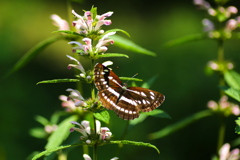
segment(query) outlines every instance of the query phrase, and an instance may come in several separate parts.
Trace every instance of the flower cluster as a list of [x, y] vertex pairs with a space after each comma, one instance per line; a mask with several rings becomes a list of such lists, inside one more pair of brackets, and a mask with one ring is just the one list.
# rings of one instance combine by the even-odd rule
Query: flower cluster
[[208, 66], [211, 70], [216, 71], [220, 71], [222, 72], [228, 70], [232, 70], [234, 67], [233, 63], [232, 63], [228, 61], [221, 62], [221, 63], [217, 61], [209, 61], [207, 64], [207, 68]]
[[88, 38], [84, 38], [81, 40], [85, 43], [84, 45], [79, 42], [75, 41], [68, 42], [70, 43], [68, 44], [73, 44], [77, 45], [77, 47], [73, 47], [73, 52], [79, 53], [80, 55], [87, 56], [92, 59], [95, 59], [96, 56], [100, 54], [104, 54], [107, 50], [108, 49], [107, 46], [108, 44], [112, 44], [115, 42], [111, 39], [109, 39], [109, 36], [113, 35], [117, 32], [109, 32], [102, 36], [103, 37], [99, 39], [97, 44], [94, 47], [92, 44], [92, 39]]
[[94, 16], [93, 11], [85, 11], [84, 15], [82, 16], [78, 14], [73, 10], [72, 11], [73, 15], [78, 19], [75, 21], [73, 21], [73, 26], [74, 26], [80, 30], [80, 34], [89, 35], [93, 33], [95, 34], [97, 33], [101, 34], [105, 31], [101, 30], [101, 28], [102, 25], [110, 25], [112, 23], [111, 20], [107, 20], [105, 19], [109, 17], [114, 13], [112, 12], [108, 12], [104, 14], [100, 15], [98, 15]]
[[240, 155], [238, 154], [240, 154], [240, 150], [236, 148], [237, 149], [232, 149], [234, 150], [230, 151], [230, 144], [227, 143], [223, 145], [219, 151], [219, 160], [238, 160], [240, 159]]
[[238, 105], [228, 102], [228, 97], [226, 96], [222, 96], [218, 103], [214, 101], [210, 100], [212, 101], [209, 101], [207, 105], [208, 107], [209, 108], [215, 111], [221, 111], [223, 112], [225, 116], [234, 115], [238, 116], [239, 114], [240, 116], [240, 110]]
[[[215, 20], [216, 21], [211, 21], [211, 20], [206, 18], [202, 20], [202, 23], [204, 27], [204, 31], [207, 32], [209, 37], [212, 38], [218, 39], [219, 38], [231, 38], [232, 34], [231, 32], [237, 28], [239, 26], [240, 22], [240, 17], [231, 18], [233, 14], [234, 15], [238, 13], [238, 12], [237, 8], [233, 6], [229, 6], [225, 8], [222, 6], [216, 7], [218, 8], [213, 8], [207, 1], [203, 0], [194, 0], [194, 4], [200, 8], [201, 9], [206, 10], [211, 19]], [[216, 28], [217, 25], [213, 24], [216, 22], [217, 23], [221, 22], [220, 23], [224, 22], [226, 24], [225, 25], [224, 29], [220, 28]]]
[[106, 52], [108, 48], [107, 49], [107, 45], [112, 44], [115, 42], [111, 39], [109, 39], [109, 36], [113, 35], [117, 32], [113, 32], [115, 31], [105, 33], [105, 31], [101, 29], [102, 24], [103, 25], [109, 25], [111, 24], [111, 20], [105, 20], [113, 14], [113, 12], [108, 12], [104, 14], [100, 15], [96, 15], [96, 10], [92, 9], [91, 11], [85, 11], [84, 15], [82, 16], [78, 14], [73, 10], [72, 12], [77, 19], [76, 21], [73, 21], [73, 26], [74, 26], [79, 30], [79, 34], [83, 36], [84, 37], [82, 40], [83, 44], [79, 42], [73, 41], [68, 43], [76, 46], [78, 46], [73, 48], [73, 52], [79, 53], [81, 55], [86, 56], [91, 59], [96, 59], [98, 55], [100, 55]]
[[[91, 132], [90, 123], [90, 122], [85, 120], [81, 122], [81, 124], [77, 122], [73, 121], [71, 123], [78, 126], [79, 127], [72, 127], [70, 130], [71, 132], [76, 131], [82, 134], [83, 135], [79, 138], [84, 141], [86, 142], [84, 143], [91, 145], [93, 141], [96, 142], [103, 142], [110, 139], [112, 135], [112, 134], [109, 129], [110, 128], [105, 127], [101, 127], [101, 125], [100, 121], [96, 120], [96, 122], [95, 120], [96, 126], [95, 132], [93, 132]], [[97, 135], [95, 135], [95, 133], [96, 132]]]
[[[82, 42], [73, 41], [69, 42], [69, 44], [74, 45], [73, 48], [73, 52], [79, 53], [80, 55], [89, 57], [90, 59], [94, 59], [98, 58], [96, 56], [104, 53], [108, 50], [107, 45], [112, 44], [115, 42], [111, 39], [109, 39], [109, 36], [113, 35], [117, 32], [112, 31], [112, 32], [105, 33], [105, 32], [101, 27], [104, 25], [109, 25], [112, 23], [111, 20], [105, 20], [113, 14], [113, 12], [108, 12], [101, 15], [97, 15], [95, 10], [94, 8], [90, 11], [85, 11], [84, 15], [82, 16], [78, 14], [73, 10], [72, 9], [72, 13], [76, 18], [76, 20], [72, 22], [73, 27], [74, 25], [75, 32], [83, 37]], [[50, 16], [53, 21], [53, 24], [58, 27], [58, 30], [67, 30], [71, 29], [67, 21], [59, 17], [59, 16], [55, 14]], [[99, 41], [95, 44], [95, 40]]]

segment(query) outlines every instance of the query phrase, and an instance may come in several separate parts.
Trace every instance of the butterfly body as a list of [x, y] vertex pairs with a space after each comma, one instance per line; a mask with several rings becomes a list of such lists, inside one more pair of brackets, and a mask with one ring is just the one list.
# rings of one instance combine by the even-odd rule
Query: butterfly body
[[151, 111], [161, 105], [165, 99], [164, 95], [158, 92], [149, 89], [138, 87], [128, 87], [124, 84], [122, 82], [116, 74], [111, 70], [107, 67], [101, 64], [96, 64], [94, 71], [95, 80], [95, 84], [98, 90], [98, 95], [99, 99], [104, 107], [108, 109], [112, 110], [121, 118], [127, 120], [131, 120], [139, 117], [139, 112], [147, 112]]

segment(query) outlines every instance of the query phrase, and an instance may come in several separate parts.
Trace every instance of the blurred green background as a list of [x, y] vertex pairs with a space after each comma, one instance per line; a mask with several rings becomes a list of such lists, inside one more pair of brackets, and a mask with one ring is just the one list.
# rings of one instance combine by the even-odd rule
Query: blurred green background
[[[206, 109], [206, 105], [209, 100], [219, 100], [218, 75], [207, 76], [203, 71], [208, 61], [216, 59], [217, 53], [217, 44], [212, 40], [199, 41], [164, 49], [162, 45], [167, 41], [187, 35], [202, 32], [201, 20], [207, 16], [202, 12], [197, 10], [191, 1], [152, 1], [142, 0], [102, 1], [87, 0], [80, 3], [73, 3], [73, 8], [81, 15], [83, 10], [89, 10], [92, 5], [98, 7], [98, 13], [102, 14], [108, 11], [115, 11], [111, 19], [113, 23], [103, 29], [121, 28], [131, 34], [131, 40], [146, 48], [157, 53], [157, 58], [130, 52], [113, 46], [108, 49], [112, 52], [128, 54], [130, 58], [116, 58], [112, 59], [119, 68], [114, 70], [119, 76], [131, 76], [138, 72], [138, 78], [147, 80], [156, 75], [158, 79], [150, 88], [165, 94], [166, 100], [160, 108], [168, 113], [173, 119], [163, 119], [149, 118], [140, 125], [138, 125], [130, 131], [126, 139], [138, 141], [149, 142], [157, 146], [161, 152], [160, 156], [151, 148], [131, 146], [125, 146], [120, 155], [120, 159], [128, 160], [133, 159], [144, 160], [148, 159], [181, 160], [193, 159], [198, 160], [209, 159], [215, 154], [218, 134], [218, 117], [211, 117], [203, 119], [184, 129], [162, 139], [151, 141], [146, 138], [148, 134], [157, 131], [186, 117], [199, 111]], [[58, 97], [61, 93], [67, 95], [66, 88], [74, 88], [74, 84], [54, 84], [36, 85], [38, 81], [59, 78], [73, 78], [73, 72], [66, 67], [70, 62], [65, 55], [71, 53], [71, 48], [66, 41], [60, 41], [51, 45], [26, 66], [6, 80], [1, 82], [0, 87], [1, 93], [0, 98], [1, 102], [0, 111], [0, 160], [19, 160], [26, 159], [28, 155], [37, 150], [42, 152], [46, 141], [34, 138], [29, 135], [29, 129], [41, 125], [34, 120], [35, 115], [41, 115], [48, 118], [57, 110], [62, 110]], [[33, 1], [23, 0], [2, 0], [0, 4], [0, 51], [1, 75], [5, 74], [22, 55], [39, 42], [51, 36], [57, 28], [51, 24], [50, 15], [54, 13], [65, 19], [67, 18], [66, 0], [37, 0]], [[236, 71], [240, 71], [239, 39], [226, 42], [226, 59], [234, 62]], [[111, 111], [111, 121], [110, 127], [117, 140], [123, 131], [126, 121], [120, 119]], [[225, 142], [230, 142], [239, 136], [234, 133], [235, 121], [236, 117], [229, 117], [227, 124]], [[99, 148], [99, 159], [109, 159], [115, 156], [114, 151], [117, 147], [112, 145]], [[75, 153], [71, 154], [69, 159], [82, 159], [82, 153], [78, 152], [79, 148], [74, 149]], [[235, 5], [238, 1], [230, 2]]]

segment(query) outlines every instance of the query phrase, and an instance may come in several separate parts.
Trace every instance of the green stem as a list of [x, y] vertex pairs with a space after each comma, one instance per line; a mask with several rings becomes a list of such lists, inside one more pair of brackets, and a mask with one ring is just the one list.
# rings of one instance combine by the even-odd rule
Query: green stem
[[225, 120], [223, 116], [219, 117], [221, 118], [220, 121], [220, 125], [218, 139], [217, 150], [217, 154], [219, 150], [222, 146], [224, 142], [225, 131], [226, 129]]
[[[93, 147], [93, 160], [97, 160], [97, 146], [98, 148], [97, 144], [98, 146], [98, 141], [96, 141]], [[94, 132], [97, 137], [97, 131], [96, 126], [97, 128], [96, 123], [96, 119], [93, 115], [94, 125]]]
[[[220, 122], [219, 134], [218, 136], [217, 149], [217, 153], [223, 144], [224, 142], [225, 129], [226, 129], [225, 125], [225, 121], [224, 117], [220, 112], [219, 116]], [[223, 64], [224, 62], [224, 41], [220, 39], [218, 42], [218, 58], [219, 64]], [[224, 86], [225, 84], [223, 72], [224, 71], [220, 72], [219, 82], [219, 86]], [[225, 94], [223, 90], [220, 90], [220, 97], [221, 97]], [[220, 111], [220, 108], [219, 109]]]

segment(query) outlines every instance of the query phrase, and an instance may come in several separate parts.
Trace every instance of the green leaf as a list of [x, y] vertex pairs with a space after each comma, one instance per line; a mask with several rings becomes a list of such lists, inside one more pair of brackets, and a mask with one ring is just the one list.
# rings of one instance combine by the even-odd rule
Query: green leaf
[[166, 118], [171, 119], [171, 117], [165, 112], [162, 110], [156, 109], [150, 112], [144, 112], [141, 114], [145, 114], [149, 116], [152, 116], [160, 118]]
[[141, 146], [154, 148], [160, 155], [160, 152], [157, 147], [149, 143], [139, 142], [132, 141], [126, 140], [123, 140], [119, 141], [111, 141], [108, 143], [113, 144], [121, 144], [130, 145]]
[[29, 134], [34, 137], [37, 138], [46, 138], [47, 135], [44, 129], [39, 127], [34, 128], [30, 129]]
[[70, 35], [79, 36], [84, 36], [76, 32], [68, 30], [58, 30], [56, 31], [51, 32], [54, 33], [65, 33]]
[[104, 53], [106, 54], [98, 55], [97, 58], [101, 58], [112, 57], [124, 57], [129, 58], [129, 56], [125, 54], [113, 53]]
[[35, 160], [45, 155], [47, 155], [53, 152], [58, 151], [63, 149], [77, 146], [82, 145], [80, 144], [76, 144], [72, 145], [62, 146], [52, 148], [50, 149], [44, 150], [46, 151], [41, 152], [33, 157], [32, 160]]
[[209, 110], [205, 110], [200, 112], [199, 112], [186, 118], [181, 121], [174, 124], [168, 126], [156, 132], [150, 134], [149, 137], [151, 140], [155, 139], [159, 139], [171, 134], [191, 124], [198, 120], [203, 119], [201, 118], [207, 117], [212, 115], [212, 112]]
[[77, 79], [55, 79], [53, 80], [46, 80], [38, 82], [37, 85], [39, 84], [48, 83], [60, 83], [73, 82], [78, 82], [81, 80]]
[[144, 121], [148, 116], [148, 115], [141, 113], [139, 117], [140, 118], [137, 118], [133, 120], [130, 121], [130, 125], [133, 126], [134, 126]]
[[97, 15], [97, 7], [92, 6], [91, 10], [89, 11], [92, 13], [92, 17], [94, 20]]
[[224, 78], [227, 83], [230, 87], [235, 89], [240, 90], [240, 74], [232, 70], [230, 70], [225, 72], [224, 73]]
[[208, 34], [204, 34], [200, 33], [201, 34], [195, 34], [189, 35], [176, 39], [172, 40], [168, 42], [163, 45], [165, 47], [170, 47], [183, 44], [194, 41], [205, 39], [209, 39], [207, 35]]
[[107, 110], [103, 110], [103, 111], [93, 113], [94, 117], [99, 120], [106, 123], [107, 125], [109, 122], [110, 118], [109, 114]]
[[117, 35], [114, 35], [110, 37], [114, 40], [114, 44], [117, 46], [133, 52], [139, 53], [152, 56], [156, 56], [156, 53], [155, 53], [144, 48], [131, 41], [130, 40]]
[[126, 81], [142, 81], [144, 80], [136, 78], [126, 77], [119, 77], [121, 80]]
[[240, 134], [240, 117], [237, 118], [239, 119], [235, 121], [237, 125], [235, 129], [235, 132], [238, 134]]
[[119, 31], [125, 34], [129, 37], [130, 37], [129, 33], [121, 29], [112, 29], [107, 31], [100, 37], [102, 37], [108, 33], [112, 32], [116, 32]]
[[4, 77], [5, 78], [6, 78], [23, 67], [38, 54], [49, 45], [58, 40], [63, 39], [63, 37], [61, 36], [57, 36], [55, 37], [51, 37], [39, 43], [35, 46], [32, 48], [21, 57]]
[[45, 117], [38, 115], [36, 117], [35, 115], [35, 120], [44, 126], [49, 124], [50, 123]]
[[240, 90], [238, 90], [233, 88], [225, 87], [221, 87], [227, 95], [228, 95], [236, 100], [240, 102]]
[[66, 119], [58, 125], [57, 131], [56, 129], [50, 136], [48, 140], [48, 142], [46, 146], [45, 147], [46, 150], [53, 148], [55, 148], [59, 146], [68, 136], [70, 133], [70, 131], [69, 131], [72, 126], [71, 121], [76, 121], [78, 119], [76, 115], [74, 115]]

